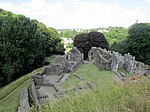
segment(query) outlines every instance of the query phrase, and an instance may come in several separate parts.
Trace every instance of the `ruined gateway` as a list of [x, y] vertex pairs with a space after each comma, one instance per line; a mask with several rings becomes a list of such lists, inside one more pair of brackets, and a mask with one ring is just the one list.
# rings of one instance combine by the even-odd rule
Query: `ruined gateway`
[[[80, 64], [84, 63], [84, 55], [75, 47], [73, 47], [71, 51], [67, 54], [63, 56], [58, 56], [54, 62], [54, 63], [50, 65], [45, 67], [42, 73], [39, 73], [32, 77], [32, 93], [34, 102], [37, 106], [41, 103], [46, 100], [53, 100], [57, 98], [57, 97], [61, 97], [65, 94], [63, 90], [59, 87], [59, 83], [63, 82], [68, 79], [69, 75], [77, 69]], [[118, 72], [118, 71], [120, 68], [124, 69], [133, 75], [150, 75], [150, 66], [144, 64], [144, 63], [136, 61], [135, 58], [136, 57], [131, 56], [129, 53], [124, 55], [124, 56], [116, 52], [107, 51], [106, 49], [96, 48], [98, 47], [92, 47], [88, 54], [88, 62], [93, 63], [100, 69], [107, 70], [111, 70], [119, 77], [123, 75]], [[21, 112], [24, 110], [29, 110], [28, 102], [21, 102], [19, 107], [17, 111]], [[24, 101], [28, 101], [27, 98], [23, 97], [23, 98], [20, 97], [20, 99], [25, 99]], [[89, 84], [91, 88], [95, 88], [94, 87], [92, 84], [88, 83], [88, 86]], [[25, 95], [23, 96], [27, 96], [29, 95]], [[77, 89], [81, 87], [76, 88]]]

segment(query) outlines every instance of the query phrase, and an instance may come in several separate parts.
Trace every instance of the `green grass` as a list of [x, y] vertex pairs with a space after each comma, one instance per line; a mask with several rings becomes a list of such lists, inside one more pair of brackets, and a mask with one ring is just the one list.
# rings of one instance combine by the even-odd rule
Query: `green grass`
[[[117, 85], [113, 84], [104, 88], [98, 89], [94, 91], [92, 91], [86, 94], [80, 95], [76, 95], [72, 97], [65, 97], [67, 98], [57, 100], [55, 103], [49, 103], [48, 105], [44, 105], [40, 107], [39, 112], [149, 112], [150, 108], [150, 81], [146, 79], [142, 79], [142, 80], [136, 83], [129, 83]], [[36, 111], [36, 108], [35, 108], [31, 111]]]
[[74, 74], [78, 75], [80, 78], [84, 79], [83, 81], [78, 79], [79, 78], [76, 78], [72, 73], [71, 76], [68, 78], [70, 79], [60, 84], [60, 87], [65, 90], [71, 90], [66, 92], [66, 93], [71, 94], [72, 94], [73, 88], [76, 86], [84, 86], [86, 89], [86, 82], [90, 82], [94, 84], [96, 87], [97, 88], [102, 88], [110, 85], [114, 82], [113, 79], [114, 74], [110, 71], [99, 71], [99, 69], [93, 64], [84, 64], [82, 65], [76, 70]]
[[0, 91], [0, 112], [16, 112], [17, 109], [19, 104], [19, 98], [21, 90], [26, 87], [27, 89], [28, 87], [31, 83], [30, 84], [31, 80], [31, 76], [35, 75], [37, 73], [42, 72], [43, 68], [44, 67], [40, 68], [27, 75], [22, 77], [15, 81], [11, 83], [5, 87]]
[[[39, 73], [41, 73], [43, 71], [44, 67], [41, 67], [26, 75], [21, 77], [15, 81], [14, 81], [8, 85], [2, 88], [0, 88], [0, 112], [16, 112], [19, 104], [19, 99], [20, 93], [23, 88], [28, 88], [31, 84], [31, 77], [36, 74]], [[55, 58], [55, 56], [50, 56], [52, 57], [48, 57], [44, 60], [49, 61], [49, 63], [52, 63]], [[28, 92], [31, 93], [31, 91]], [[29, 90], [31, 89], [30, 87]], [[31, 98], [30, 100], [32, 100]]]
[[125, 77], [127, 77], [128, 78], [132, 76], [129, 72], [123, 69], [119, 69], [118, 72], [122, 73], [120, 72], [124, 73]]
[[[95, 84], [97, 88], [94, 90], [89, 91], [84, 93], [85, 94], [76, 94], [72, 95], [72, 93], [68, 92], [66, 97], [59, 99], [54, 102], [50, 102], [41, 106], [38, 111], [41, 112], [149, 112], [150, 108], [150, 83], [149, 79], [143, 78], [139, 79], [139, 81], [135, 83], [122, 83], [118, 84], [114, 82], [115, 81], [111, 78], [115, 75], [110, 71], [99, 71], [96, 67], [95, 65], [85, 64], [79, 67], [74, 73], [81, 77], [87, 81], [92, 81], [94, 85]], [[71, 75], [68, 81], [63, 82], [60, 86], [64, 89], [70, 88], [70, 89], [77, 85], [82, 85], [86, 82], [85, 81], [81, 81], [77, 78], [75, 76]], [[30, 110], [34, 112], [37, 111], [37, 108], [33, 108]], [[74, 90], [69, 90], [72, 91]]]

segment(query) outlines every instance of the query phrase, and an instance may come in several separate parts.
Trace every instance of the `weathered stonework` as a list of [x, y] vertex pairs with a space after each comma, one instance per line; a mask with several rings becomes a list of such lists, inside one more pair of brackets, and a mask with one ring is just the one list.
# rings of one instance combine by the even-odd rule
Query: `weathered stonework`
[[112, 60], [111, 67], [113, 72], [117, 72], [118, 70], [118, 68], [122, 68], [126, 70], [131, 74], [136, 75], [150, 75], [150, 66], [146, 65], [143, 63], [136, 61], [135, 62], [135, 57], [134, 57], [128, 53], [129, 54], [126, 54], [123, 56], [117, 52], [113, 52], [112, 56]]
[[82, 60], [83, 62], [83, 58], [84, 58], [82, 53], [77, 49], [78, 48], [74, 46], [71, 50], [67, 55], [66, 59], [69, 61], [77, 61]]
[[[59, 83], [63, 82], [67, 80], [71, 72], [73, 72], [83, 63], [84, 55], [75, 47], [73, 47], [71, 51], [65, 56], [61, 56], [57, 57], [53, 64], [46, 66], [41, 74], [37, 74], [34, 76], [33, 77], [32, 92], [34, 101], [35, 101], [36, 105], [39, 105], [40, 100], [44, 98], [50, 97], [54, 99], [57, 97], [61, 97], [65, 95], [63, 91], [59, 86]], [[123, 73], [119, 73], [117, 69], [122, 68], [126, 70], [131, 74], [135, 75], [136, 74], [146, 75], [150, 75], [150, 66], [146, 65], [143, 63], [136, 61], [134, 57], [129, 54], [122, 55], [117, 52], [114, 52], [108, 51], [105, 49], [98, 48], [96, 47], [92, 47], [88, 54], [88, 60], [93, 63], [100, 69], [109, 70], [111, 69], [121, 80], [126, 81], [127, 81]], [[48, 95], [44, 93], [42, 95], [38, 94], [37, 95], [37, 91], [42, 93], [43, 92], [43, 88], [50, 89], [50, 95]], [[87, 86], [92, 89], [94, 89], [95, 88], [93, 84], [91, 83], [87, 83]], [[81, 87], [77, 87], [76, 86], [75, 91], [79, 92], [83, 90], [83, 88]], [[52, 91], [53, 89], [53, 92], [51, 92]]]
[[[54, 63], [48, 66], [46, 66], [41, 74], [39, 73], [32, 77], [33, 82], [34, 80], [35, 86], [34, 84], [32, 85], [33, 91], [34, 100], [36, 103], [37, 106], [41, 100], [46, 97], [46, 98], [50, 96], [53, 100], [55, 96], [56, 97], [60, 97], [64, 96], [64, 93], [58, 85], [60, 83], [68, 79], [69, 73], [74, 72], [77, 68], [79, 65], [83, 63], [83, 59], [84, 57], [82, 53], [75, 47], [73, 47], [71, 51], [65, 56], [59, 56], [55, 59]], [[46, 88], [53, 89], [53, 92], [51, 92], [51, 95], [43, 95], [46, 94], [42, 92], [42, 87], [43, 88]], [[53, 81], [54, 80], [56, 81]], [[38, 89], [39, 88], [41, 89]], [[41, 94], [42, 93], [42, 96]]]
[[18, 112], [29, 112], [30, 110], [29, 102], [28, 97], [28, 91], [25, 87], [25, 89], [22, 89], [20, 96], [19, 103]]
[[135, 57], [134, 57], [128, 53], [129, 54], [122, 55], [117, 52], [115, 52], [111, 53], [111, 51], [107, 51], [107, 50], [95, 47], [92, 47], [88, 54], [88, 59], [91, 63], [92, 62], [96, 64], [98, 68], [108, 70], [110, 69], [118, 75], [122, 76], [119, 72], [118, 74], [118, 69], [121, 68], [125, 69], [126, 70], [131, 74], [136, 75], [138, 74], [143, 75], [150, 75], [150, 66], [146, 65], [143, 63], [139, 62], [135, 60]]
[[111, 64], [112, 58], [111, 60], [112, 55], [111, 52], [108, 52], [104, 49], [93, 47], [92, 47], [88, 54], [90, 54], [88, 56], [88, 60], [94, 62], [97, 66], [99, 69], [103, 69], [108, 70], [111, 68]]
[[34, 81], [32, 81], [32, 86], [31, 84], [32, 92], [33, 100], [36, 106], [39, 106], [39, 100], [38, 99], [36, 87]]

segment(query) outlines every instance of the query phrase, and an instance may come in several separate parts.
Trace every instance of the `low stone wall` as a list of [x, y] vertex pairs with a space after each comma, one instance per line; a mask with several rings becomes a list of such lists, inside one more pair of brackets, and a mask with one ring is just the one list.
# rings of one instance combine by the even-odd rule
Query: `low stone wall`
[[39, 106], [39, 103], [37, 93], [36, 87], [34, 81], [32, 81], [32, 85], [31, 86], [32, 90], [33, 100], [36, 106]]
[[150, 75], [150, 66], [146, 65], [145, 64], [141, 62], [135, 61], [135, 62], [130, 72], [133, 74], [138, 75], [138, 74], [145, 75], [145, 76]]
[[55, 95], [54, 93], [55, 97], [63, 97], [65, 95], [64, 91], [60, 88], [58, 84], [57, 83], [53, 85], [55, 90], [56, 90], [56, 91]]
[[69, 73], [67, 74], [63, 74], [59, 79], [57, 82], [58, 83], [64, 82], [64, 81], [68, 80], [68, 79], [70, 75]]
[[43, 72], [42, 75], [58, 75], [58, 76], [63, 74], [63, 67], [60, 66], [62, 65], [57, 64], [53, 63], [55, 64], [51, 64], [50, 66], [45, 67]]
[[28, 92], [27, 88], [23, 89], [22, 90], [20, 96], [19, 103], [18, 112], [29, 112], [30, 110], [29, 101], [28, 96]]
[[82, 61], [80, 60], [75, 62], [74, 63], [71, 67], [71, 72], [74, 72], [82, 63]]

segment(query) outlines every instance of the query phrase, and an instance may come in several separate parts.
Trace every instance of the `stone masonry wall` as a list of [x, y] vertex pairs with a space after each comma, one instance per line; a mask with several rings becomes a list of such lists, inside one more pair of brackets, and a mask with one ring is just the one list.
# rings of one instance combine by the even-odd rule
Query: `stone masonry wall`
[[112, 56], [111, 52], [107, 51], [104, 49], [99, 48], [95, 47], [92, 47], [88, 54], [88, 57], [89, 61], [93, 61], [97, 66], [98, 68], [107, 70], [111, 69], [111, 60], [112, 62], [111, 58]]
[[88, 60], [95, 63], [97, 67], [103, 69], [107, 70], [112, 69], [113, 72], [117, 72], [119, 68], [122, 68], [126, 70], [131, 74], [136, 74], [134, 75], [138, 74], [145, 75], [150, 75], [150, 66], [146, 65], [143, 63], [139, 62], [135, 60], [135, 57], [134, 57], [128, 53], [129, 54], [122, 55], [117, 52], [115, 52], [111, 53], [111, 51], [107, 51], [107, 50], [95, 47], [92, 47], [88, 54]]
[[123, 68], [129, 72], [130, 74], [137, 75], [150, 75], [150, 66], [144, 64], [144, 63], [136, 61], [135, 58], [136, 57], [134, 57], [128, 53], [129, 54], [126, 54], [123, 56], [117, 52], [113, 52], [112, 59], [111, 67], [113, 72], [115, 72], [119, 69], [117, 68]]
[[29, 112], [30, 109], [28, 97], [28, 92], [27, 88], [23, 89], [22, 90], [20, 96], [19, 103], [18, 112]]

